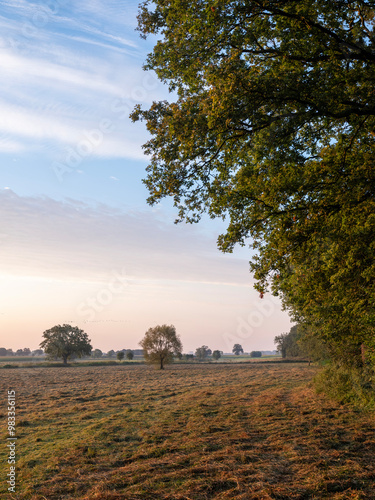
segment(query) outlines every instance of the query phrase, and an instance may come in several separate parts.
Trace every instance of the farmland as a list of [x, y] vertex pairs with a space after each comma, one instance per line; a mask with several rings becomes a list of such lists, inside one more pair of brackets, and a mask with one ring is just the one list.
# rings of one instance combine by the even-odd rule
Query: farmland
[[[160, 499], [202, 500], [207, 499], [375, 499], [373, 488], [375, 477], [375, 422], [372, 413], [355, 410], [338, 404], [315, 392], [310, 382], [318, 369], [305, 364], [242, 363], [234, 364], [172, 365], [162, 372], [146, 365], [78, 366], [63, 368], [33, 367], [1, 370], [1, 392], [5, 398], [1, 413], [1, 462], [7, 464], [5, 394], [10, 387], [16, 391], [17, 412], [17, 492], [8, 498], [31, 500], [76, 499], [80, 500], [115, 499], [135, 500]], [[6, 485], [3, 472], [0, 494], [6, 498]]]

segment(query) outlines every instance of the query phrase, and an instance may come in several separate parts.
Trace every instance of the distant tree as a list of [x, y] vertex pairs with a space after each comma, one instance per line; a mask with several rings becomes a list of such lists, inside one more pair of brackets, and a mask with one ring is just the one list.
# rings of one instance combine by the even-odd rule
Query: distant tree
[[31, 354], [33, 355], [31, 356], [42, 356], [44, 353], [45, 352], [41, 349], [35, 349], [37, 350], [33, 350]]
[[214, 350], [212, 354], [212, 358], [215, 360], [217, 360], [221, 358], [221, 351], [217, 350]]
[[239, 344], [235, 344], [233, 347], [232, 352], [236, 355], [238, 355], [242, 353], [243, 354], [244, 352], [242, 346]]
[[260, 351], [251, 351], [250, 356], [252, 358], [258, 358], [262, 357], [262, 352]]
[[299, 343], [300, 337], [300, 332], [298, 328], [298, 325], [294, 325], [289, 332], [281, 334], [275, 337], [274, 342], [278, 350], [281, 354], [282, 358], [291, 357], [297, 357], [303, 355], [303, 353]]
[[198, 361], [202, 361], [206, 360], [212, 351], [205, 345], [202, 346], [196, 349], [195, 355], [198, 360]]
[[0, 348], [0, 356], [7, 356], [7, 349], [5, 348]]
[[16, 355], [19, 356], [29, 356], [31, 354], [31, 350], [28, 348], [22, 348], [24, 349], [19, 349], [16, 351]]
[[149, 328], [140, 344], [143, 349], [145, 358], [148, 363], [159, 365], [160, 369], [164, 369], [164, 365], [173, 361], [173, 356], [176, 356], [182, 352], [182, 344], [174, 326], [165, 324], [163, 325], [158, 325], [152, 328]]
[[277, 351], [281, 354], [282, 358], [286, 358], [287, 339], [288, 333], [283, 332], [279, 335], [275, 336], [274, 341]]
[[126, 354], [122, 351], [118, 351], [116, 355], [117, 359], [120, 361], [122, 361], [124, 359], [125, 355]]
[[92, 353], [92, 357], [97, 358], [101, 358], [103, 356], [103, 352], [99, 349], [95, 349]]
[[74, 327], [68, 324], [57, 325], [48, 330], [43, 333], [44, 340], [40, 343], [40, 347], [44, 349], [45, 352], [50, 359], [62, 358], [65, 366], [68, 360], [74, 357], [72, 356], [81, 358], [82, 356], [91, 354], [92, 348], [87, 333], [77, 327]]
[[112, 358], [116, 355], [115, 351], [113, 350], [111, 350], [107, 352], [107, 357]]
[[194, 354], [184, 354], [183, 357], [184, 360], [189, 361], [194, 360]]
[[14, 356], [15, 353], [14, 353], [12, 349], [7, 349], [7, 354], [5, 355], [10, 356]]
[[134, 354], [132, 350], [128, 350], [126, 354], [126, 358], [129, 360], [133, 360], [134, 356]]
[[308, 358], [309, 366], [311, 362], [319, 361], [331, 358], [331, 352], [329, 351], [328, 344], [321, 339], [316, 333], [315, 329], [310, 325], [298, 324], [294, 327], [296, 330], [298, 335], [297, 339], [298, 349], [298, 355]]

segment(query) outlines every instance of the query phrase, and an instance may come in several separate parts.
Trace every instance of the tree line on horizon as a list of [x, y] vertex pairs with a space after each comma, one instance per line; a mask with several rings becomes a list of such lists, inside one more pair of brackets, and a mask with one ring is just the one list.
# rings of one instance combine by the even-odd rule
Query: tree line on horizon
[[[215, 360], [219, 359], [224, 355], [223, 351], [217, 350], [213, 351], [205, 345], [196, 349], [195, 354], [182, 354], [182, 344], [175, 343], [180, 341], [175, 329], [173, 325], [169, 326], [165, 325], [151, 328], [146, 332], [145, 337], [140, 343], [143, 349], [131, 349], [111, 350], [106, 353], [99, 349], [92, 347], [88, 334], [81, 329], [68, 324], [63, 325], [57, 325], [43, 332], [44, 339], [39, 345], [43, 348], [32, 351], [28, 348], [19, 349], [14, 353], [12, 349], [0, 348], [0, 356], [47, 356], [47, 360], [53, 360], [62, 359], [65, 365], [70, 360], [77, 358], [84, 358], [91, 357], [96, 359], [100, 359], [104, 357], [111, 358], [116, 358], [120, 361], [124, 359], [133, 360], [135, 356], [143, 356], [148, 360], [150, 351], [157, 351], [159, 360], [161, 348], [158, 343], [163, 343], [163, 339], [169, 335], [174, 343], [169, 346], [167, 344], [165, 362], [169, 362], [174, 357], [179, 359], [204, 361], [211, 357]], [[234, 344], [232, 351], [234, 355], [244, 354], [244, 350], [240, 344]], [[262, 351], [250, 351], [250, 357], [262, 357]]]
[[[103, 357], [112, 358], [122, 358], [127, 357], [127, 359], [132, 359], [136, 356], [143, 356], [143, 349], [128, 349], [126, 348], [118, 350], [114, 350], [112, 349], [107, 352], [97, 348], [92, 348], [90, 356], [98, 359]], [[0, 357], [21, 356], [44, 356], [45, 354], [44, 349], [38, 349], [32, 350], [29, 348], [18, 349], [14, 351], [10, 348], [0, 347]], [[192, 359], [195, 357], [198, 359], [204, 359], [210, 356], [214, 359], [218, 359], [225, 353], [220, 350], [215, 350], [213, 351], [206, 346], [201, 347], [196, 349], [195, 354], [182, 354], [187, 359]], [[246, 354], [240, 344], [235, 344], [231, 352], [236, 355], [242, 354]], [[263, 355], [263, 351], [250, 351], [248, 354], [252, 357], [260, 357]]]
[[[65, 324], [55, 326], [43, 332], [43, 339], [40, 345], [41, 349], [34, 351], [34, 355], [46, 355], [48, 361], [62, 359], [64, 365], [68, 365], [68, 360], [91, 357], [99, 359], [105, 356], [109, 358], [116, 357], [120, 362], [125, 358], [132, 361], [135, 355], [142, 355], [148, 363], [159, 365], [160, 369], [164, 369], [164, 365], [170, 363], [175, 359], [188, 361], [190, 360], [205, 361], [209, 359], [218, 360], [222, 357], [223, 351], [217, 350], [213, 351], [205, 345], [196, 349], [195, 354], [184, 354], [180, 338], [173, 325], [158, 325], [148, 329], [143, 338], [139, 343], [142, 348], [138, 350], [124, 349], [117, 351], [112, 350], [105, 354], [99, 349], [93, 349], [88, 334], [76, 326]], [[232, 351], [234, 355], [244, 354], [241, 344], [234, 344]], [[262, 357], [262, 351], [251, 351], [250, 357]], [[21, 355], [31, 355], [30, 349], [20, 349]], [[10, 350], [0, 347], [0, 356], [3, 349], [5, 356]]]

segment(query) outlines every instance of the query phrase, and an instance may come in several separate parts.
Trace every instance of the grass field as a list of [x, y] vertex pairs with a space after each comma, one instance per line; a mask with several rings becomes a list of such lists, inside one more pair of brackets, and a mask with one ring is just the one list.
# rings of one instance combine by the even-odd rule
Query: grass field
[[[303, 364], [239, 364], [172, 365], [162, 372], [144, 365], [50, 368], [1, 369], [1, 392], [3, 396], [0, 458], [2, 465], [1, 498], [35, 500], [74, 499], [82, 500], [117, 499], [135, 500], [162, 499], [198, 500], [221, 499], [375, 499], [375, 427], [374, 414], [361, 412], [341, 406], [314, 392], [310, 382], [317, 369]], [[9, 388], [15, 389], [17, 401], [17, 479], [16, 494], [6, 495], [7, 450], [6, 445], [6, 393]]]

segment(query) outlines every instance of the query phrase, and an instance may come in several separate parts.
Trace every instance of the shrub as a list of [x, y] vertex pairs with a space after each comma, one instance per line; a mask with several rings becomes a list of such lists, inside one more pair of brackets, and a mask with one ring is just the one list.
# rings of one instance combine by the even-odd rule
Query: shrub
[[314, 380], [315, 386], [318, 393], [324, 393], [341, 403], [371, 409], [375, 408], [375, 370], [369, 367], [363, 368], [356, 368], [339, 365], [332, 363], [317, 374]]

